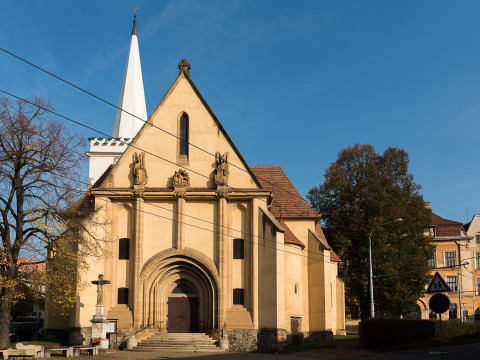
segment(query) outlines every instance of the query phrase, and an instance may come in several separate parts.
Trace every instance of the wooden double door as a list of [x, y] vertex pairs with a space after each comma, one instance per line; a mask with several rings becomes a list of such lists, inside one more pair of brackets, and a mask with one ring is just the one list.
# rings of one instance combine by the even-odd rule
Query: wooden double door
[[168, 297], [168, 332], [198, 332], [199, 319], [198, 306], [198, 297]]

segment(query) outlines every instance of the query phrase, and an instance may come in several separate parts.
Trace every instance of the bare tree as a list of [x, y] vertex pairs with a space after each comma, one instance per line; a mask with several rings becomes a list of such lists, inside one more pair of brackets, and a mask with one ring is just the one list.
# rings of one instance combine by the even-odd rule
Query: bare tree
[[[20, 100], [15, 102], [4, 98], [0, 99], [0, 231], [1, 238], [0, 255], [0, 347], [7, 347], [9, 343], [9, 321], [11, 309], [18, 296], [15, 291], [16, 286], [25, 279], [25, 263], [21, 259], [26, 258], [39, 263], [50, 261], [48, 256], [55, 252], [65, 261], [69, 261], [74, 265], [78, 260], [78, 253], [73, 249], [66, 246], [65, 237], [73, 223], [79, 224], [72, 219], [71, 212], [66, 211], [79, 196], [81, 173], [81, 164], [84, 159], [84, 141], [79, 135], [70, 133], [63, 123], [50, 119], [48, 110], [52, 108], [49, 103], [37, 97], [31, 101], [34, 105]], [[60, 303], [71, 304], [75, 298], [76, 286], [72, 285], [70, 290], [63, 293], [63, 297], [56, 300]], [[77, 267], [72, 265], [67, 271], [78, 271]], [[52, 264], [52, 269], [63, 268], [57, 265]], [[53, 275], [44, 278], [56, 279]]]

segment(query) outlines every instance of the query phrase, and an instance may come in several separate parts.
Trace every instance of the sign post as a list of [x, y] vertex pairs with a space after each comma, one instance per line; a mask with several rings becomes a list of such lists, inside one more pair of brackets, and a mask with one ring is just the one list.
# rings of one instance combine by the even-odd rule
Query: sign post
[[450, 300], [448, 296], [442, 293], [451, 291], [451, 289], [438, 272], [436, 272], [431, 281], [427, 289], [426, 294], [434, 294], [429, 301], [429, 306], [432, 311], [439, 314], [439, 319], [441, 346], [442, 359], [444, 359], [444, 346], [443, 337], [442, 318], [441, 314], [445, 312], [449, 309], [450, 305]]

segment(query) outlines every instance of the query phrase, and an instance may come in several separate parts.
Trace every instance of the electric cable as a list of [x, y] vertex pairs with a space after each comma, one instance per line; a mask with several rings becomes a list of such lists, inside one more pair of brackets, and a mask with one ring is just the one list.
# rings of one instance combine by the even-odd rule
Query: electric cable
[[[148, 122], [148, 120], [143, 119], [125, 110], [102, 98], [59, 76], [35, 64], [7, 50], [0, 47], [0, 50], [13, 57], [59, 80], [111, 106], [151, 126], [175, 138], [180, 139], [180, 137], [168, 131], [153, 124]], [[295, 196], [300, 198], [301, 200], [305, 201], [301, 195], [297, 193], [290, 192], [289, 190], [283, 188], [278, 185], [261, 178], [255, 175], [255, 177], [259, 178], [267, 183]], [[211, 153], [208, 151], [188, 141], [187, 142], [188, 144], [197, 149], [215, 158], [215, 154]], [[248, 171], [232, 163], [227, 162], [232, 166], [246, 173], [250, 173]], [[102, 132], [98, 132], [109, 137], [111, 137]], [[90, 130], [97, 131], [92, 129]]]

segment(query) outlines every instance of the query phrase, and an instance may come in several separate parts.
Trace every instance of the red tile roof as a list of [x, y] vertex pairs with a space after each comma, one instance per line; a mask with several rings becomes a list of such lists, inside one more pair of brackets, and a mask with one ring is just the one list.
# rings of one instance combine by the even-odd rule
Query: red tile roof
[[113, 167], [113, 165], [109, 165], [107, 169], [104, 172], [85, 194], [80, 198], [69, 206], [67, 210], [67, 213], [74, 216], [82, 216], [93, 211], [94, 210], [95, 198], [89, 191], [91, 189], [98, 189], [102, 183], [108, 175]]
[[83, 196], [69, 206], [66, 212], [70, 215], [76, 217], [80, 217], [94, 210], [95, 199], [93, 195], [90, 194], [90, 191], [87, 191]]
[[[328, 243], [321, 227], [319, 223], [317, 221], [315, 228], [316, 231], [318, 235]], [[341, 260], [336, 253], [332, 250], [330, 250], [330, 259], [331, 261], [340, 262]]]
[[279, 165], [267, 165], [265, 166], [252, 166], [250, 167], [264, 189], [266, 189], [272, 192], [273, 198], [272, 205], [269, 210], [276, 218], [295, 218], [302, 217], [317, 218], [319, 215], [298, 192], [283, 170]]
[[432, 212], [431, 215], [431, 226], [435, 226], [435, 236], [461, 236], [466, 234], [462, 223], [460, 222], [445, 219]]
[[286, 230], [284, 234], [284, 243], [289, 244], [298, 245], [302, 247], [302, 249], [306, 247], [305, 246], [293, 233], [285, 223], [284, 221], [279, 221], [279, 222], [284, 229]]

